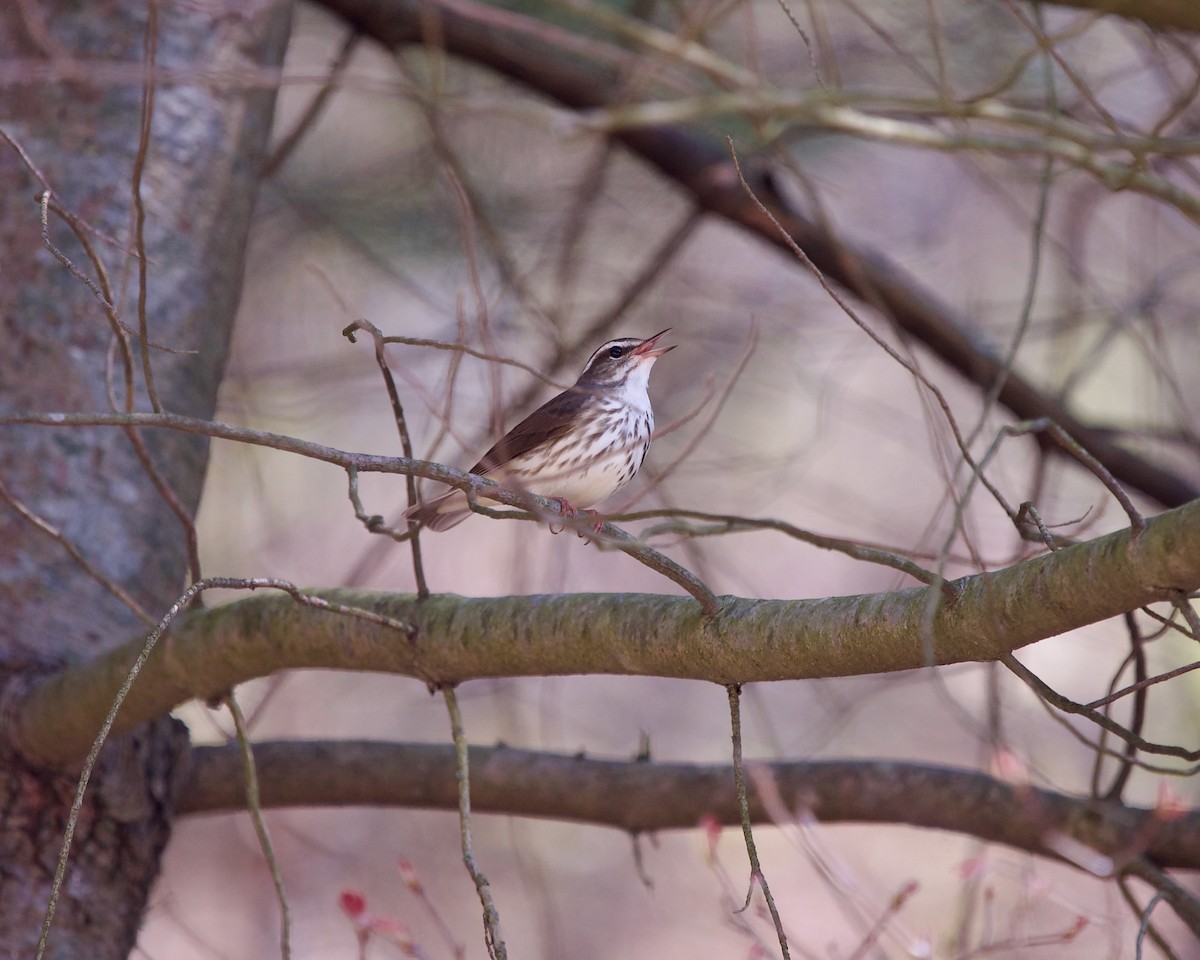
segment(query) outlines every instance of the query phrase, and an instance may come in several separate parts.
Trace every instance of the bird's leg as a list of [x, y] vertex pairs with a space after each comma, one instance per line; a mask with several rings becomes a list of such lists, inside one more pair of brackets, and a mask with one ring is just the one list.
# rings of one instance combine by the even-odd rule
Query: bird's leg
[[[574, 519], [578, 516], [579, 511], [565, 497], [550, 497], [549, 499], [558, 504], [560, 513], [563, 518]], [[556, 527], [551, 521], [548, 525], [551, 533], [556, 535], [562, 531], [562, 526]]]
[[[558, 504], [561, 515], [565, 518], [576, 519], [582, 514], [590, 518], [594, 518], [593, 529], [595, 533], [599, 534], [605, 521], [599, 516], [598, 510], [590, 509], [580, 509], [575, 507], [564, 497], [550, 497], [554, 502]], [[561, 532], [563, 527], [556, 528], [554, 524], [550, 522], [549, 526], [552, 533], [557, 534]], [[576, 535], [582, 539], [586, 536], [580, 529]]]
[[574, 520], [579, 514], [579, 510], [572, 505], [565, 497], [551, 497], [550, 499], [557, 503], [559, 507], [561, 515]]

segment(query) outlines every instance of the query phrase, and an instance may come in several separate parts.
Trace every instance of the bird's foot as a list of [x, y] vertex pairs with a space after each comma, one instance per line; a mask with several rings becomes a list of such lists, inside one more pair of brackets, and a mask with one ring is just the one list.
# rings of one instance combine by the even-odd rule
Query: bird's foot
[[[567, 519], [574, 519], [579, 515], [579, 510], [572, 505], [566, 498], [560, 497], [550, 497], [549, 499], [558, 504], [560, 515]], [[557, 525], [552, 522], [548, 524], [551, 533], [556, 535], [564, 529], [565, 525]]]
[[569, 502], [566, 498], [560, 497], [549, 498], [557, 503], [559, 507], [560, 514], [566, 518], [575, 519], [578, 515], [580, 511]]
[[[574, 520], [582, 514], [590, 518], [594, 518], [593, 529], [596, 534], [600, 533], [605, 521], [599, 517], [598, 511], [591, 509], [579, 510], [564, 497], [552, 497], [551, 500], [558, 504], [560, 513], [563, 518]], [[564, 529], [565, 525], [555, 525], [552, 521], [549, 525], [551, 533], [558, 534]], [[577, 530], [577, 537], [583, 538], [587, 535], [581, 530]]]

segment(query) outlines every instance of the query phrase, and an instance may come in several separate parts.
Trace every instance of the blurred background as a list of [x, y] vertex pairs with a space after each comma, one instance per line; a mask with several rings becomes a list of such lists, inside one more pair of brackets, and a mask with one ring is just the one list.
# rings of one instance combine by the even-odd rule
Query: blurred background
[[[361, 316], [391, 335], [454, 341], [543, 370], [547, 383], [516, 367], [413, 345], [388, 349], [418, 456], [465, 468], [517, 419], [571, 382], [604, 339], [671, 330], [676, 349], [655, 366], [650, 387], [660, 431], [639, 478], [605, 506], [609, 512], [668, 507], [781, 519], [807, 530], [882, 546], [954, 575], [1003, 566], [1035, 552], [981, 488], [955, 513], [969, 479], [943, 415], [905, 369], [873, 342], [796, 259], [693, 207], [673, 184], [554, 105], [489, 72], [414, 45], [397, 57], [365, 40], [355, 45], [324, 109], [264, 183], [219, 419], [362, 452], [400, 454], [395, 425], [369, 341], [351, 345], [339, 331]], [[1031, 283], [1037, 281], [1014, 368], [1080, 415], [1152, 458], [1196, 479], [1198, 233], [1170, 204], [1122, 191], [1035, 153], [923, 149], [731, 114], [699, 115], [697, 127], [777, 160], [781, 192], [820, 209], [846, 241], [872, 248], [924, 284], [1004, 354], [1021, 329]], [[803, 36], [774, 1], [644, 6], [630, 16], [685, 36], [781, 90], [841, 89], [895, 102], [903, 115], [996, 90], [1012, 108], [1045, 109], [1049, 78], [1063, 109], [1147, 131], [1180, 104], [1166, 132], [1192, 131], [1200, 117], [1184, 96], [1197, 75], [1196, 46], [1106, 16], [1046, 10], [1044, 28], [1058, 39], [1053, 70], [1036, 54], [1023, 3], [827, 2], [798, 7]], [[799, 957], [1131, 957], [1139, 919], [1112, 882], [968, 838], [901, 827], [818, 825], [804, 832], [759, 828], [763, 864]], [[641, 878], [632, 839], [606, 828], [477, 816], [476, 854], [491, 883], [513, 958], [721, 958], [777, 955], [772, 929], [753, 913], [734, 917], [749, 875], [739, 831], [722, 834], [714, 868], [701, 829], [640, 838]], [[747, 758], [893, 758], [989, 769], [1000, 747], [1013, 751], [1039, 786], [1088, 793], [1095, 757], [1012, 676], [988, 664], [925, 672], [750, 687], [744, 701]], [[410, 860], [466, 957], [485, 957], [477, 896], [459, 860], [458, 817], [444, 812], [363, 809], [267, 813], [293, 906], [296, 957], [356, 957], [354, 936], [337, 903], [342, 889], [363, 891], [372, 910], [407, 923], [430, 958], [455, 956], [395, 869], [398, 856]], [[405, 592], [415, 589], [408, 546], [370, 535], [354, 517], [341, 471], [272, 451], [216, 443], [200, 519], [204, 573]], [[630, 759], [646, 744], [656, 761], [729, 762], [729, 717], [722, 687], [653, 679], [573, 677], [466, 683], [460, 691], [470, 741]], [[277, 956], [276, 897], [247, 815], [199, 817], [178, 825], [140, 947], [151, 958]], [[679, 590], [631, 560], [533, 523], [472, 519], [449, 532], [421, 537], [431, 590], [469, 595]], [[450, 741], [445, 706], [418, 682], [386, 676], [297, 671], [238, 688], [255, 736]], [[654, 541], [721, 593], [786, 599], [864, 593], [914, 585], [898, 572], [765, 532]], [[988, 474], [1013, 505], [1031, 498], [1056, 531], [1084, 539], [1128, 524], [1096, 478], [1019, 438], [1005, 441]], [[1129, 647], [1119, 621], [1051, 639], [1021, 653], [1021, 660], [1064, 694], [1085, 701], [1105, 694]], [[299, 5], [276, 122], [281, 141], [312, 102], [345, 40], [346, 26], [315, 6]], [[968, 435], [982, 415], [977, 455], [1011, 418], [928, 353], [856, 303], [866, 326], [922, 367]], [[1190, 745], [1200, 722], [1195, 674], [1154, 689], [1145, 736]], [[397, 520], [407, 501], [400, 477], [367, 476], [361, 487], [366, 510]], [[228, 717], [194, 704], [179, 711], [201, 742], [229, 737]], [[1147, 648], [1153, 672], [1195, 659], [1182, 638], [1170, 634]], [[1125, 800], [1153, 806], [1161, 775], [1135, 771]], [[866, 931], [911, 880], [919, 886], [871, 945]], [[1200, 957], [1161, 911], [1178, 956]], [[1170, 786], [1196, 804], [1195, 779], [1174, 778]], [[968, 128], [949, 118], [931, 125], [947, 136]], [[567, 10], [521, 8], [552, 23]], [[1192, 190], [1185, 165], [1165, 172]], [[372, 957], [403, 955], [379, 942]]]

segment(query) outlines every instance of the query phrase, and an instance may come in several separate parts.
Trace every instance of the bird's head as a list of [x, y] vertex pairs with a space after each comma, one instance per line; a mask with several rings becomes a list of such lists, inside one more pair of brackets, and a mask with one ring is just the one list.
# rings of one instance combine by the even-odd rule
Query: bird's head
[[631, 377], [643, 383], [647, 382], [650, 369], [656, 360], [675, 346], [656, 347], [657, 342], [671, 329], [669, 328], [647, 339], [619, 338], [606, 342], [593, 353], [578, 381], [578, 386], [593, 387], [609, 387], [625, 383]]

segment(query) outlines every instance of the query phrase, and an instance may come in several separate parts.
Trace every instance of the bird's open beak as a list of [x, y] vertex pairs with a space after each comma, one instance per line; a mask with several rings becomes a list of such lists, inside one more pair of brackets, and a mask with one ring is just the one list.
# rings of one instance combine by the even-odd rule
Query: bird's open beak
[[645, 340], [632, 351], [633, 356], [657, 358], [661, 356], [675, 347], [677, 345], [672, 345], [655, 349], [656, 342], [672, 329], [668, 328]]

